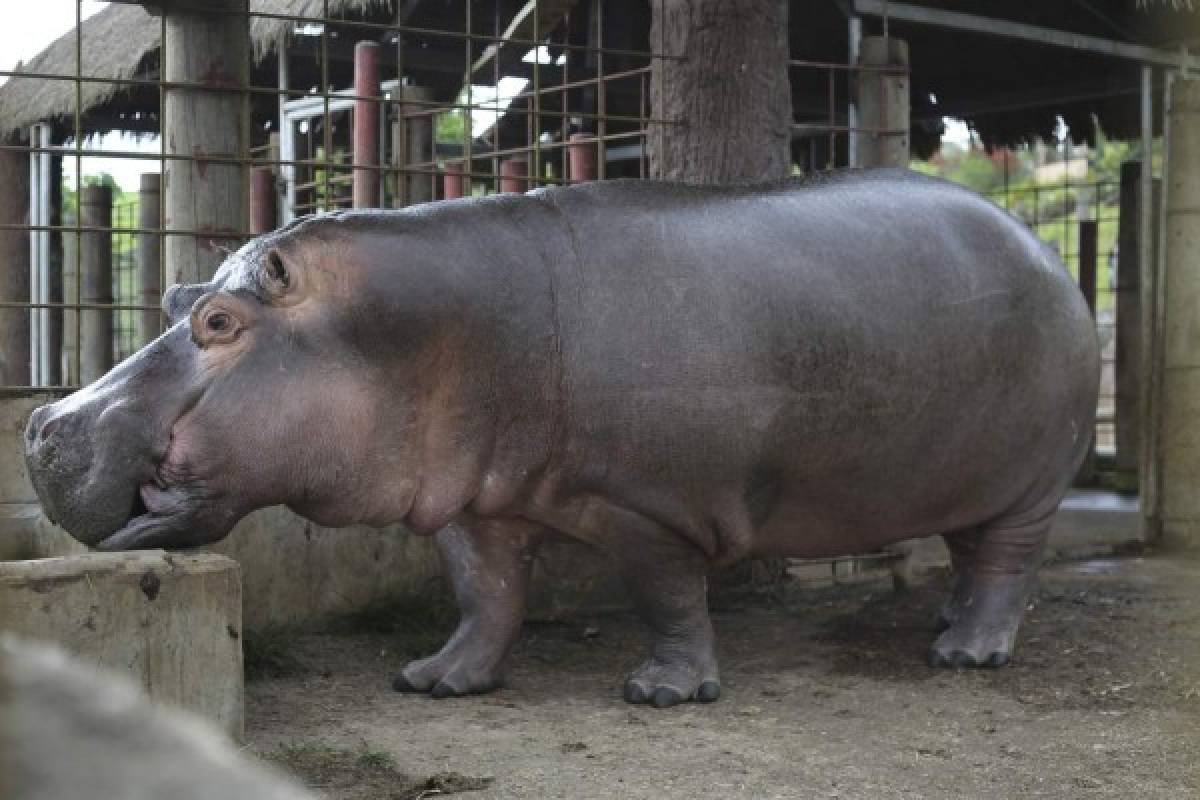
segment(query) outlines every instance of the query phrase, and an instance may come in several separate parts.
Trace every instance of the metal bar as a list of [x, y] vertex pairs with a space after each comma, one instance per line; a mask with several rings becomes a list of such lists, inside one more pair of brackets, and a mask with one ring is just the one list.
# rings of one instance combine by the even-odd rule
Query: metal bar
[[[281, 34], [279, 44], [277, 79], [278, 87], [281, 91], [278, 103], [278, 115], [280, 139], [280, 161], [291, 161], [295, 159], [295, 132], [286, 108], [287, 104], [286, 93], [290, 84], [289, 62], [286, 45], [286, 34]], [[284, 225], [293, 219], [296, 201], [295, 192], [295, 172], [293, 166], [280, 163], [280, 176], [283, 187], [283, 206], [281, 216], [281, 221]]]
[[[855, 89], [857, 81], [851, 80], [848, 88], [849, 96], [847, 107], [847, 166], [852, 168], [858, 166], [858, 110], [857, 93]], [[847, 21], [848, 31], [848, 47], [847, 66], [853, 69], [858, 67], [860, 47], [862, 35], [862, 24], [861, 17], [852, 14]]]
[[533, 128], [532, 155], [527, 164], [527, 172], [535, 178], [531, 188], [536, 188], [539, 184], [537, 180], [543, 177], [540, 156], [541, 122], [540, 109], [541, 105], [540, 84], [540, 54], [541, 48], [539, 24], [540, 20], [540, 0], [532, 0], [533, 8], [533, 37], [538, 43], [534, 45], [534, 67], [532, 71], [534, 94], [532, 102], [533, 106]]
[[[1141, 450], [1139, 457], [1139, 491], [1145, 529], [1143, 538], [1150, 541], [1159, 534], [1158, 508], [1158, 487], [1159, 473], [1157, 416], [1161, 405], [1158, 390], [1158, 324], [1162, 309], [1159, 303], [1158, 285], [1161, 274], [1155, 255], [1155, 242], [1153, 198], [1153, 130], [1154, 126], [1153, 67], [1143, 66], [1141, 70], [1140, 103], [1140, 132], [1143, 164], [1139, 178], [1138, 239], [1141, 286], [1142, 333], [1140, 374]], [[1164, 84], [1164, 114], [1167, 103]], [[1164, 141], [1166, 133], [1164, 120]]]
[[853, 0], [853, 10], [856, 14], [880, 17], [886, 15], [897, 20], [1026, 41], [1173, 68], [1196, 68], [1196, 60], [1185, 54], [1085, 34], [961, 12], [943, 10], [888, 0]]
[[[353, 204], [354, 208], [377, 208], [380, 204], [380, 190], [379, 171], [388, 167], [380, 163], [380, 104], [376, 99], [361, 99], [354, 101], [353, 115], [352, 152]], [[380, 83], [380, 44], [369, 41], [358, 41], [355, 46], [354, 82], [356, 95], [379, 95]]]

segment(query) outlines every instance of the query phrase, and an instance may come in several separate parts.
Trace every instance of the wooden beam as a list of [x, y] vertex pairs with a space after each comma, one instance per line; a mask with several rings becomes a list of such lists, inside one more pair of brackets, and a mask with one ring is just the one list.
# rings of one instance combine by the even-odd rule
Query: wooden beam
[[1195, 69], [1199, 66], [1197, 59], [1186, 54], [1079, 33], [973, 14], [937, 9], [918, 5], [887, 0], [853, 0], [853, 11], [858, 14], [1013, 39], [1049, 46], [1169, 67]]

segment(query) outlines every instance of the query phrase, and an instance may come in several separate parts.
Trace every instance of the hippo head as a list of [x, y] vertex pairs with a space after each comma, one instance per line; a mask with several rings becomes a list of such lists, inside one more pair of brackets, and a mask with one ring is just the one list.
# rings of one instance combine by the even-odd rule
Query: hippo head
[[[25, 435], [25, 453], [32, 481], [49, 517], [82, 542], [103, 549], [194, 546], [218, 540], [247, 512], [267, 505], [286, 504], [312, 520], [333, 525], [401, 519], [412, 496], [404, 446], [377, 442], [376, 431], [385, 418], [390, 430], [402, 432], [410, 421], [403, 394], [373, 391], [388, 364], [369, 358], [355, 342], [377, 340], [379, 314], [360, 298], [371, 296], [368, 263], [383, 258], [382, 245], [372, 243], [370, 234], [354, 236], [355, 247], [347, 246], [347, 223], [317, 219], [255, 239], [227, 258], [210, 283], [172, 286], [161, 303], [170, 328], [92, 385], [32, 413]], [[387, 491], [379, 491], [377, 482], [388, 478]], [[370, 327], [376, 335], [355, 335]]]

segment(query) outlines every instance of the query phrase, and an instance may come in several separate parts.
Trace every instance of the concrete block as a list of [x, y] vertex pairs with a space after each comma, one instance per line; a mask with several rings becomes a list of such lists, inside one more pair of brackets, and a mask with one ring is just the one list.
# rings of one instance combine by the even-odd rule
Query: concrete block
[[532, 573], [527, 617], [534, 620], [545, 621], [559, 620], [582, 614], [628, 609], [630, 602], [612, 560], [596, 547], [562, 536], [555, 536], [544, 541], [539, 548]]
[[1200, 369], [1165, 369], [1163, 376], [1159, 443], [1161, 470], [1160, 480], [1161, 512], [1163, 518], [1178, 518], [1200, 519], [1200, 452]]
[[35, 557], [36, 530], [41, 518], [40, 506], [28, 477], [23, 456], [23, 435], [28, 416], [37, 407], [56, 398], [53, 394], [37, 393], [24, 395], [0, 397], [0, 561]]
[[1200, 80], [1175, 79], [1172, 83], [1169, 104], [1169, 141], [1170, 145], [1169, 162], [1171, 167], [1166, 176], [1170, 204], [1173, 209], [1200, 209], [1200, 181], [1196, 181], [1197, 165], [1200, 160]]
[[1165, 294], [1165, 316], [1163, 338], [1165, 368], [1200, 366], [1200, 295], [1200, 281], [1195, 274], [1195, 263], [1200, 254], [1200, 207], [1184, 212], [1173, 213], [1168, 221], [1167, 240], [1167, 268]]
[[155, 550], [123, 553], [101, 553], [24, 561], [0, 562], [0, 630], [58, 645], [84, 661], [125, 675], [144, 688], [152, 700], [197, 713], [237, 739], [243, 730], [243, 698], [241, 597], [238, 564], [216, 554], [174, 554]]
[[1136, 544], [1144, 542], [1143, 519], [1137, 497], [1098, 490], [1074, 490], [1065, 497], [1053, 521], [1046, 554], [1047, 559], [1055, 560], [1084, 558], [1110, 554]]
[[29, 415], [39, 406], [57, 399], [60, 395], [43, 393], [0, 397], [0, 504], [37, 502], [37, 498], [28, 477], [23, 454], [23, 435]]
[[209, 548], [234, 559], [241, 565], [246, 628], [251, 630], [277, 625], [316, 629], [333, 619], [388, 600], [429, 592], [441, 571], [432, 538], [414, 536], [399, 524], [379, 529], [357, 526], [341, 529], [324, 528], [302, 518], [281, 506], [255, 512], [239, 523], [227, 539]]

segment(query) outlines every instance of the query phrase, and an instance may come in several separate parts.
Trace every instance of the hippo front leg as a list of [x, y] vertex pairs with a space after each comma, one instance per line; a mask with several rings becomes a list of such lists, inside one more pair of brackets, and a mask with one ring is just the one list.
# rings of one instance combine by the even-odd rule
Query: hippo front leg
[[691, 700], [711, 702], [719, 698], [720, 690], [712, 624], [707, 610], [706, 589], [707, 562], [702, 553], [690, 544], [663, 540], [625, 548], [616, 554], [624, 582], [641, 617], [651, 628], [653, 639], [650, 657], [629, 675], [624, 687], [624, 698], [632, 704], [648, 703], [660, 708]]
[[435, 535], [443, 571], [450, 579], [461, 614], [458, 628], [439, 652], [431, 657], [411, 662], [394, 678], [393, 687], [402, 692], [427, 692], [438, 698], [488, 692], [502, 684], [504, 663], [518, 637], [525, 614], [528, 583], [536, 547], [545, 532], [540, 526], [520, 520], [484, 520], [466, 518], [452, 524]]

